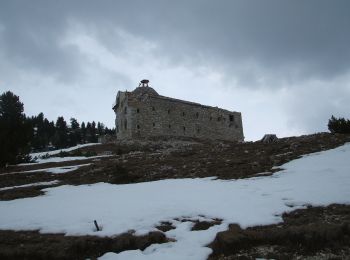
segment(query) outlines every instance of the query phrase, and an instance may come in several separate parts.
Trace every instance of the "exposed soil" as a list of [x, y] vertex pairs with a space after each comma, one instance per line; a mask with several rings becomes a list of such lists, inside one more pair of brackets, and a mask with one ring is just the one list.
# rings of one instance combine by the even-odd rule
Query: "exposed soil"
[[90, 170], [84, 170], [84, 176], [83, 180], [75, 178], [80, 175], [79, 170], [70, 176], [65, 182], [78, 185], [82, 182], [89, 183], [99, 181], [103, 181], [113, 183], [129, 183], [149, 181], [172, 178], [190, 178], [216, 176], [221, 179], [232, 179], [252, 177], [259, 173], [266, 172], [270, 174], [275, 170], [270, 170], [274, 166], [279, 166], [304, 154], [330, 149], [341, 145], [350, 140], [350, 135], [315, 134], [314, 135], [279, 139], [276, 143], [266, 144], [260, 142], [240, 143], [218, 142], [197, 142], [187, 143], [174, 147], [160, 147], [156, 150], [149, 147], [141, 149], [137, 151], [121, 155], [104, 162], [96, 162], [94, 168]]
[[195, 221], [193, 226], [191, 230], [194, 231], [202, 230], [206, 230], [215, 225], [219, 225], [223, 222], [222, 221], [221, 219], [215, 219], [211, 221], [198, 221], [200, 220]]
[[167, 221], [162, 221], [160, 225], [156, 226], [157, 229], [163, 232], [166, 232], [170, 230], [175, 229], [175, 225], [174, 227], [173, 224]]
[[[247, 178], [263, 174], [268, 175], [279, 169], [271, 169], [306, 154], [331, 149], [350, 141], [350, 135], [320, 133], [318, 134], [297, 137], [283, 138], [274, 143], [268, 144], [257, 142], [238, 143], [191, 140], [179, 141], [135, 142], [90, 146], [66, 154], [70, 156], [80, 156], [86, 154], [111, 154], [115, 156], [83, 160], [44, 164], [37, 164], [26, 166], [16, 166], [0, 170], [0, 188], [5, 187], [45, 181], [59, 180], [61, 185], [68, 184], [72, 185], [89, 184], [100, 182], [105, 182], [115, 184], [120, 184], [150, 181], [173, 178], [190, 178], [216, 176], [221, 179], [230, 179]], [[18, 188], [0, 192], [0, 200], [6, 200], [39, 195], [43, 193], [38, 191], [38, 187]], [[22, 173], [13, 173], [13, 172], [33, 170], [52, 167], [70, 166], [90, 163], [91, 165], [82, 167], [74, 171], [63, 174], [53, 174], [42, 172]]]
[[152, 244], [169, 242], [162, 232], [152, 232], [143, 236], [134, 236], [132, 232], [122, 234], [115, 237], [80, 236], [66, 236], [63, 234], [41, 234], [37, 231], [23, 231], [19, 232], [11, 231], [0, 231], [0, 259], [7, 259], [12, 260], [16, 259], [37, 260], [43, 260], [52, 259], [56, 260], [71, 259], [95, 259], [101, 256], [107, 252], [119, 252], [127, 250], [133, 250], [138, 249], [143, 250]]
[[[107, 182], [117, 184], [141, 182], [172, 178], [190, 178], [216, 176], [221, 179], [232, 179], [252, 177], [262, 173], [269, 174], [277, 170], [272, 170], [272, 166], [278, 166], [306, 154], [334, 148], [350, 141], [350, 135], [343, 135], [322, 133], [312, 135], [279, 139], [277, 142], [269, 144], [258, 142], [238, 143], [191, 140], [183, 141], [134, 142], [119, 144], [98, 145], [84, 148], [68, 153], [68, 157], [90, 153], [101, 155], [106, 153], [114, 155], [110, 157], [94, 158], [84, 160], [30, 165], [26, 166], [14, 166], [0, 170], [0, 188], [4, 187], [44, 181], [57, 180], [61, 181], [60, 185], [65, 184], [79, 185], [100, 182]], [[41, 172], [24, 173], [19, 171], [37, 170], [45, 168], [77, 165], [91, 163], [91, 165], [82, 167], [77, 170], [63, 174], [52, 174]], [[5, 191], [5, 193], [15, 193], [17, 189]], [[4, 199], [4, 192], [0, 192], [0, 200]]]
[[251, 259], [261, 258], [270, 259], [349, 259], [350, 253], [350, 206], [333, 204], [327, 207], [317, 207], [297, 210], [283, 215], [283, 222], [276, 225], [261, 226], [244, 229], [235, 224], [230, 224], [228, 231], [219, 232], [214, 240], [210, 245], [214, 252], [208, 259], [212, 260]]

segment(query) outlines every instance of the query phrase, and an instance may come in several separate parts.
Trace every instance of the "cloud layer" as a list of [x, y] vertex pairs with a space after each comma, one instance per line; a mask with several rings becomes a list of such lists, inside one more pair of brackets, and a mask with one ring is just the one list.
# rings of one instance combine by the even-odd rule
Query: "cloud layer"
[[350, 2], [345, 1], [255, 1], [251, 0], [239, 1], [196, 1], [61, 1], [14, 1], [0, 2], [0, 91], [10, 90], [21, 96], [27, 113], [35, 114], [41, 111], [53, 119], [59, 115], [86, 120], [103, 121], [112, 127], [114, 115], [110, 107], [117, 90], [133, 89], [142, 77], [149, 78], [159, 93], [242, 112], [247, 139], [257, 139], [266, 132], [274, 132], [281, 136], [326, 130], [327, 119], [332, 115], [350, 117], [347, 102], [350, 98], [350, 30]]

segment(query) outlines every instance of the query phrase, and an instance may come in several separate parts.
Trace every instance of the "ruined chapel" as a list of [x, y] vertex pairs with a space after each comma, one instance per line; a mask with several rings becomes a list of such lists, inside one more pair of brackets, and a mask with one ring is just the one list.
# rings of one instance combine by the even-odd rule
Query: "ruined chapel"
[[139, 86], [131, 92], [127, 91], [118, 91], [115, 103], [113, 109], [116, 115], [115, 123], [117, 139], [145, 139], [155, 137], [191, 137], [203, 139], [208, 139], [234, 141], [244, 141], [241, 113], [230, 111], [216, 107], [207, 106], [192, 102], [172, 98], [159, 95], [153, 88], [149, 87], [149, 80], [142, 80]]

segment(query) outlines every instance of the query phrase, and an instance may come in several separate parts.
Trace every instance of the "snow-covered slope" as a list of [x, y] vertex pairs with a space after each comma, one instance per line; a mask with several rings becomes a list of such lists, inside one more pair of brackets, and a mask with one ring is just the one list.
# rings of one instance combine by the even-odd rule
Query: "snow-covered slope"
[[[126, 251], [119, 254], [111, 253], [105, 254], [101, 259], [206, 259], [211, 250], [204, 246], [214, 239], [216, 233], [226, 229], [229, 223], [237, 223], [244, 227], [276, 223], [282, 220], [281, 213], [309, 205], [327, 205], [333, 203], [341, 203], [350, 204], [350, 143], [332, 150], [308, 155], [283, 165], [284, 170], [271, 176], [228, 181], [209, 179], [176, 179], [134, 184], [116, 185], [101, 183], [77, 186], [63, 186], [46, 189], [46, 195], [37, 197], [0, 202], [0, 229], [30, 230], [39, 229], [43, 232], [64, 232], [68, 234], [81, 235], [86, 234], [104, 236], [108, 236], [134, 229], [140, 234], [150, 231], [161, 221], [171, 221], [177, 228], [166, 233], [168, 237], [173, 238], [177, 241], [151, 246], [142, 252], [138, 250]], [[224, 223], [202, 231], [190, 231], [192, 223], [173, 220], [180, 217], [197, 218], [222, 218]], [[93, 222], [95, 218], [104, 230], [95, 233]]]

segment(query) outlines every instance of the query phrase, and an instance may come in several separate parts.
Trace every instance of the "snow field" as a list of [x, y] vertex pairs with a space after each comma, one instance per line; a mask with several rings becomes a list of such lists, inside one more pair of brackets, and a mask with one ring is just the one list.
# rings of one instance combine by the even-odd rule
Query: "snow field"
[[31, 153], [30, 155], [32, 158], [37, 157], [39, 158], [43, 156], [50, 155], [50, 156], [53, 155], [58, 154], [62, 151], [63, 152], [68, 152], [81, 148], [89, 146], [98, 145], [102, 144], [100, 143], [88, 143], [86, 144], [81, 144], [76, 146], [63, 149], [61, 149], [50, 151], [45, 152]]
[[[69, 235], [87, 235], [110, 236], [122, 233], [132, 229], [138, 234], [143, 234], [153, 230], [162, 221], [171, 221], [177, 228], [165, 233], [177, 241], [159, 245], [152, 245], [143, 251], [137, 250], [125, 251], [118, 254], [108, 252], [100, 259], [205, 259], [212, 251], [205, 246], [214, 239], [216, 233], [226, 229], [229, 223], [237, 223], [244, 228], [250, 226], [272, 224], [282, 221], [281, 213], [310, 205], [328, 205], [332, 203], [350, 204], [350, 143], [332, 150], [308, 155], [281, 166], [284, 170], [273, 175], [237, 180], [217, 180], [213, 178], [191, 179], [174, 179], [135, 184], [115, 185], [104, 183], [75, 186], [62, 186], [45, 189], [46, 194], [38, 197], [13, 200], [0, 202], [0, 229], [27, 230], [39, 229], [44, 233], [58, 233], [63, 232]], [[198, 219], [200, 215], [210, 218], [222, 218], [224, 223], [202, 231], [190, 231], [192, 223], [186, 222], [176, 222], [174, 218], [189, 217]], [[95, 218], [104, 230], [95, 233], [93, 222]]]

